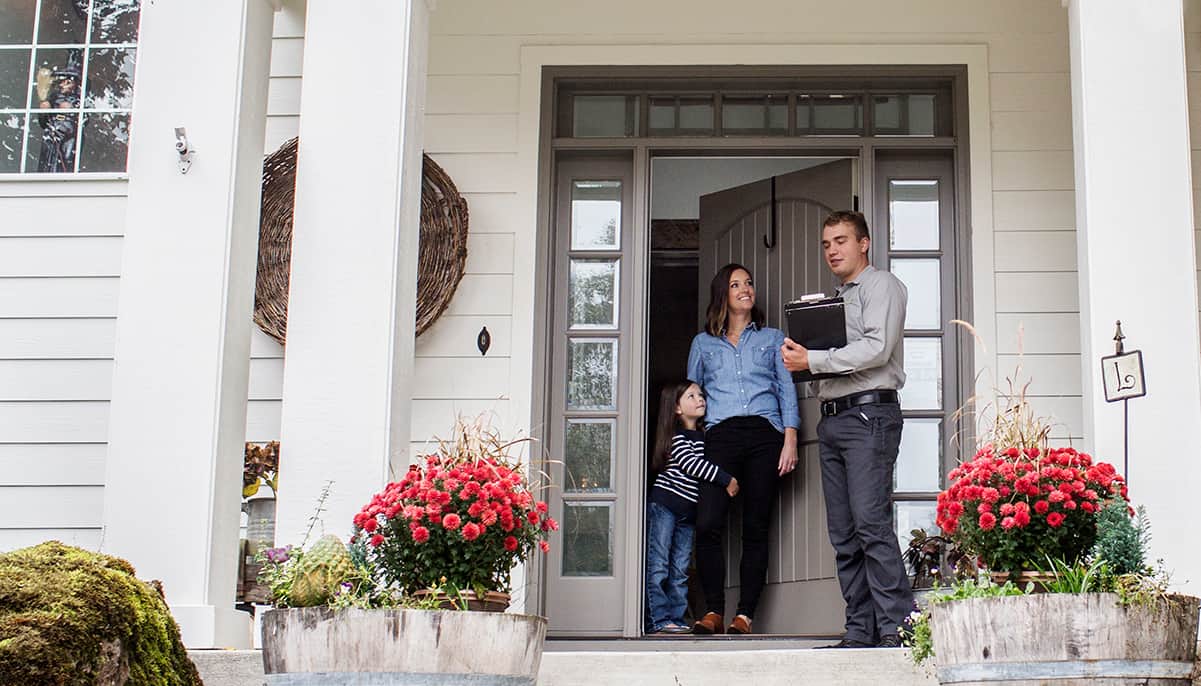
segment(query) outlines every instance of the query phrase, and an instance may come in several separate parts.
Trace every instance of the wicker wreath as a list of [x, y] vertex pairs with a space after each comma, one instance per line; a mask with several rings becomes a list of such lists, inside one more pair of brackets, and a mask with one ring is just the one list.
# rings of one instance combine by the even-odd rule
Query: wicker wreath
[[[415, 332], [419, 337], [446, 309], [464, 273], [467, 255], [468, 205], [446, 172], [427, 155], [423, 155], [422, 196]], [[284, 345], [286, 337], [287, 314], [298, 138], [293, 138], [264, 160], [258, 261], [255, 296], [254, 321], [269, 336]]]

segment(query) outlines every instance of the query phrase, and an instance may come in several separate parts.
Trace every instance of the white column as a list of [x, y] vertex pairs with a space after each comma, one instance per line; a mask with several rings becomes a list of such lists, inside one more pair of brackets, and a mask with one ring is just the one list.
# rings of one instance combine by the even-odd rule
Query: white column
[[277, 542], [300, 544], [325, 482], [333, 482], [319, 529], [346, 538], [353, 515], [393, 472], [407, 467], [413, 367], [417, 248], [419, 238], [421, 153], [429, 11], [425, 0], [308, 0], [290, 291], [282, 409], [280, 489], [277, 504]]
[[[250, 615], [234, 610], [241, 479], [268, 74], [273, 11], [267, 0], [222, 0], [218, 2], [152, 2], [143, 4], [129, 169], [130, 178], [120, 286], [105, 495], [103, 550], [132, 561], [141, 577], [162, 579], [168, 601], [189, 647], [250, 647]], [[173, 128], [184, 127], [196, 154], [189, 173], [179, 173]]]
[[1118, 2], [1111, 0], [1071, 0], [1070, 26], [1074, 140], [1086, 444], [1097, 456], [1123, 469], [1123, 411], [1121, 403], [1105, 403], [1099, 358], [1113, 353], [1114, 320], [1121, 320], [1129, 348], [1143, 350], [1148, 396], [1130, 401], [1130, 492], [1135, 504], [1147, 505], [1152, 527], [1154, 557], [1162, 557], [1178, 583], [1189, 581], [1193, 594], [1201, 590], [1201, 547], [1196, 545], [1196, 520], [1190, 495], [1201, 488], [1201, 349], [1199, 345], [1197, 281], [1194, 238], [1182, 1]]

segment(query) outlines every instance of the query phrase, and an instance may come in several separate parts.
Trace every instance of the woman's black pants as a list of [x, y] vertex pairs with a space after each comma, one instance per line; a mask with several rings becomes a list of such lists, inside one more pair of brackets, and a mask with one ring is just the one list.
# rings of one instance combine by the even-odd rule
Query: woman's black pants
[[[705, 458], [736, 477], [740, 488], [738, 496], [742, 503], [742, 549], [740, 565], [740, 597], [736, 612], [753, 618], [765, 582], [768, 562], [769, 528], [779, 480], [778, 466], [784, 438], [768, 421], [760, 416], [728, 418], [708, 430], [705, 439]], [[731, 500], [722, 486], [702, 481], [698, 506], [695, 545], [698, 572], [706, 600], [706, 612], [725, 613], [725, 558], [722, 539]]]

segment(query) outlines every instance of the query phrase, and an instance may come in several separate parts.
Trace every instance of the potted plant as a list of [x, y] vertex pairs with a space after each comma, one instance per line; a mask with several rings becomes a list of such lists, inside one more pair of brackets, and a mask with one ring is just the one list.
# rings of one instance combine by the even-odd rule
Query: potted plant
[[1170, 594], [1165, 576], [1145, 565], [1146, 524], [1134, 525], [1125, 482], [1110, 465], [1070, 448], [1049, 447], [1049, 423], [1034, 414], [1022, 391], [1006, 396], [973, 459], [953, 469], [938, 500], [937, 521], [945, 538], [979, 559], [980, 577], [956, 583], [947, 592], [931, 596], [929, 609], [915, 613], [906, 638], [917, 661], [933, 656], [940, 683], [1040, 683], [1049, 679], [1071, 679], [1054, 683], [1146, 683], [1146, 679], [1165, 679], [1154, 683], [1188, 683], [1196, 655], [1198, 598]]
[[916, 600], [920, 607], [925, 607], [927, 597], [940, 588], [944, 588], [959, 580], [974, 576], [976, 568], [976, 560], [965, 553], [947, 537], [939, 534], [931, 534], [922, 529], [913, 529], [910, 533], [910, 539], [902, 556], [910, 574], [910, 581]]
[[[278, 440], [265, 443], [245, 442], [242, 510], [246, 515], [246, 537], [241, 543], [241, 553], [239, 564], [237, 599], [242, 602], [261, 603], [266, 601], [266, 589], [255, 581], [261, 569], [257, 561], [259, 553], [274, 545], [274, 534], [280, 446]], [[261, 486], [267, 486], [271, 493], [264, 492]]]
[[295, 678], [299, 674], [322, 674], [323, 683], [356, 683], [364, 672], [435, 679], [434, 674], [483, 675], [509, 684], [535, 683], [546, 629], [545, 618], [502, 612], [508, 604], [512, 569], [536, 550], [549, 551], [546, 535], [558, 526], [536, 494], [525, 468], [508, 456], [513, 443], [504, 442], [481, 420], [469, 424], [459, 421], [452, 441], [441, 442], [438, 450], [374, 496], [354, 518], [349, 545], [330, 535], [313, 544], [267, 551], [264, 556], [265, 576], [278, 609], [266, 613], [263, 620], [264, 667], [269, 680]]

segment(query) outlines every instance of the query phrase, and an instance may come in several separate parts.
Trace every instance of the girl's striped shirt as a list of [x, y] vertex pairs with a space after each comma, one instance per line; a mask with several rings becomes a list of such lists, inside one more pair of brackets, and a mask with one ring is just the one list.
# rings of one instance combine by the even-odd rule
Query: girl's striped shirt
[[680, 516], [694, 518], [699, 497], [698, 481], [713, 482], [725, 488], [732, 480], [732, 476], [704, 458], [704, 437], [701, 431], [681, 430], [673, 436], [666, 468], [655, 479], [651, 494], [651, 500], [667, 507]]

